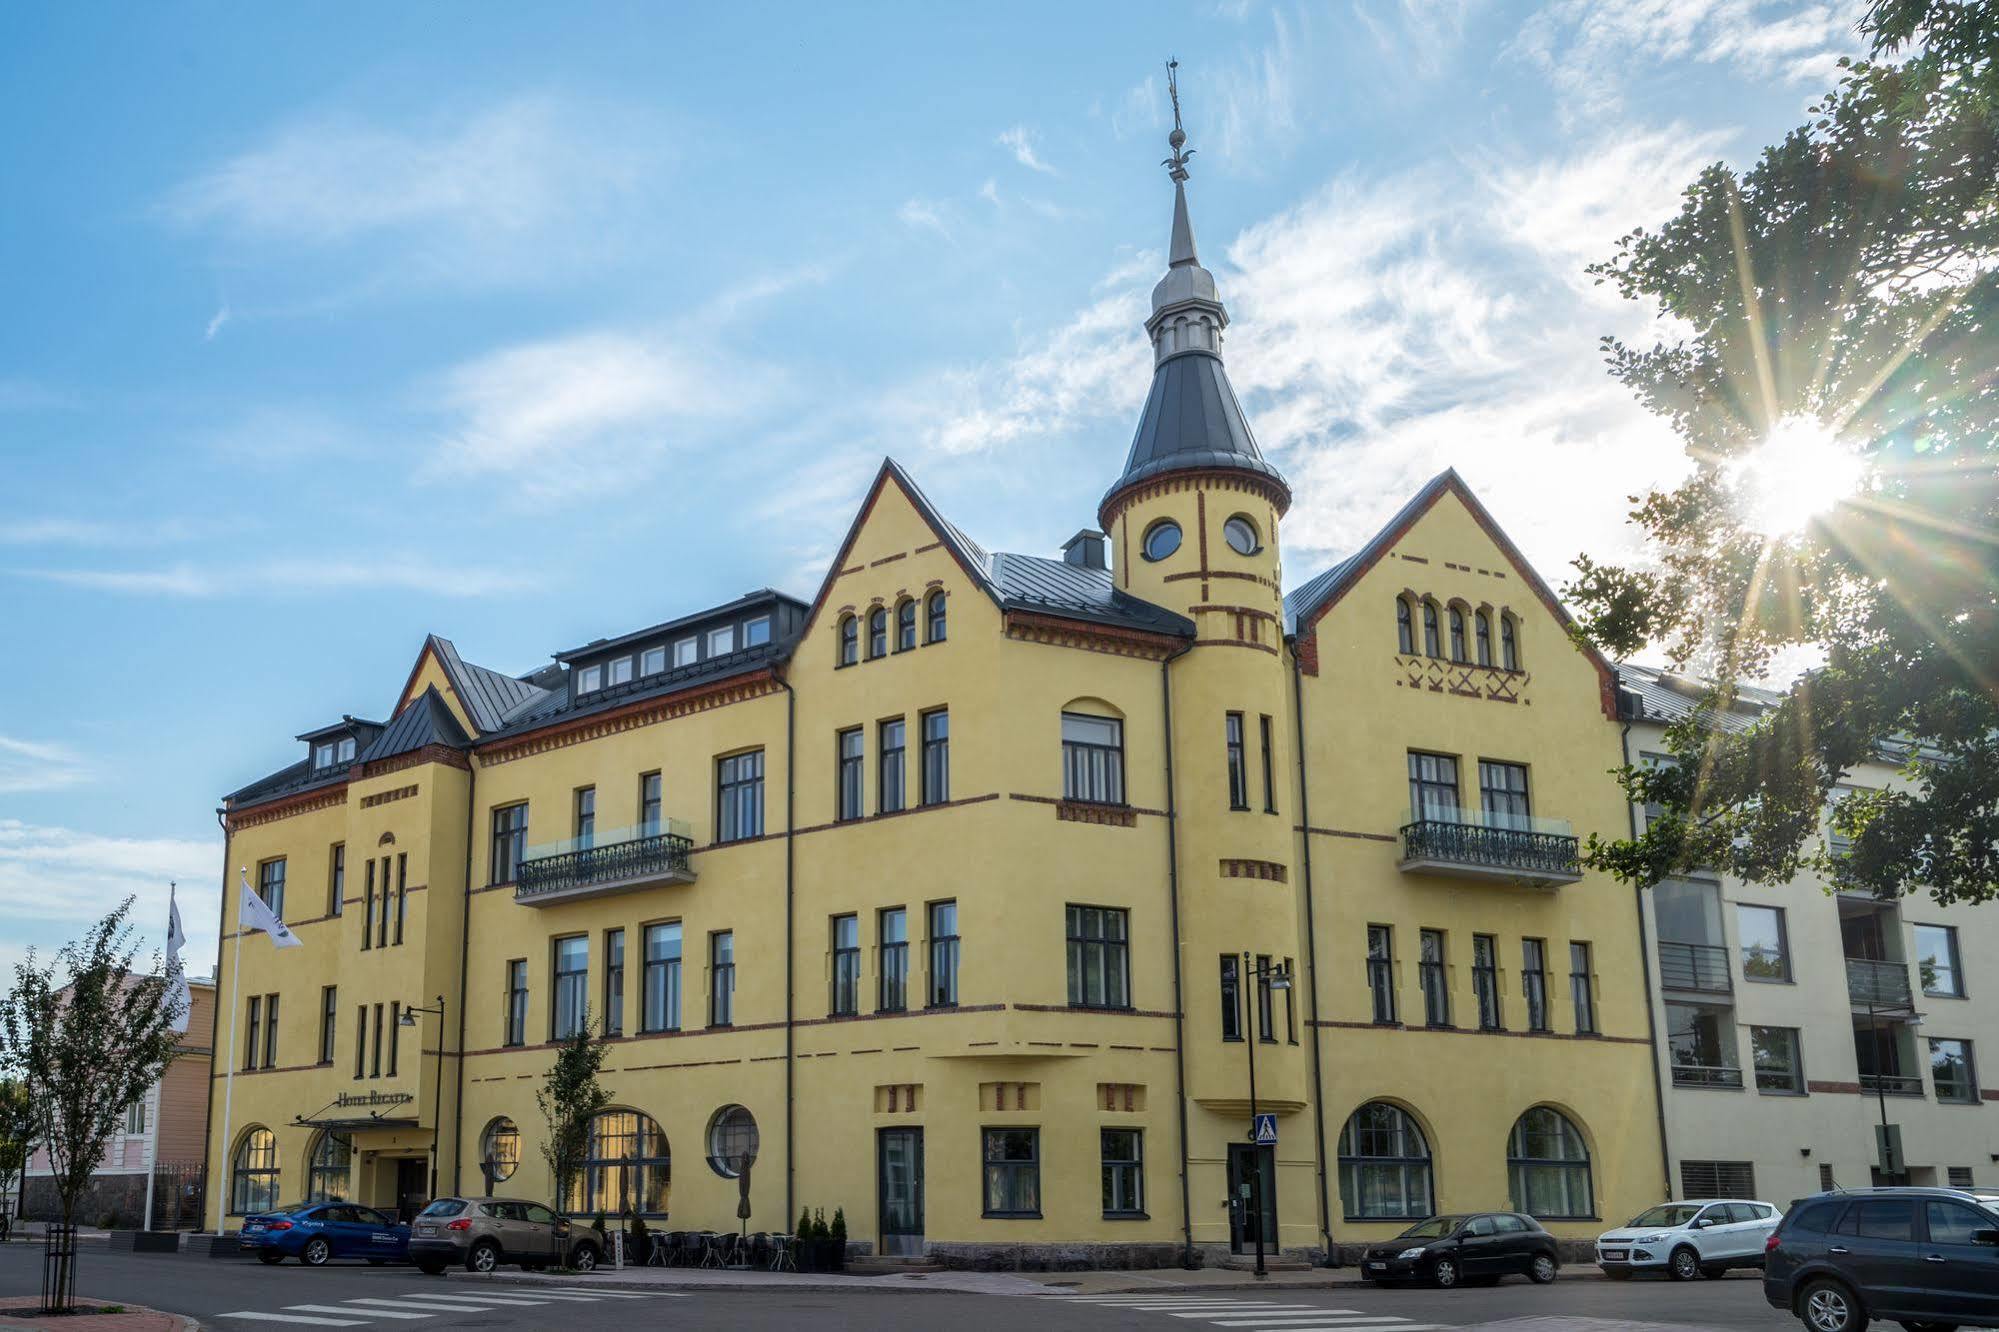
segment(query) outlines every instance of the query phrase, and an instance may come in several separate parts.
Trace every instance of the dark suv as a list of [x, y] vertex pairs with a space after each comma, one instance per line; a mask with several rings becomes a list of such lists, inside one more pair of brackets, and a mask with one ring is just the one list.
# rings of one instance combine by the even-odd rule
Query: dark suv
[[1767, 1243], [1764, 1291], [1769, 1304], [1796, 1314], [1812, 1332], [1862, 1332], [1873, 1319], [1892, 1319], [1911, 1332], [1947, 1332], [1958, 1327], [1999, 1328], [1999, 1192], [1936, 1188], [1898, 1187], [1822, 1193], [1794, 1204]]

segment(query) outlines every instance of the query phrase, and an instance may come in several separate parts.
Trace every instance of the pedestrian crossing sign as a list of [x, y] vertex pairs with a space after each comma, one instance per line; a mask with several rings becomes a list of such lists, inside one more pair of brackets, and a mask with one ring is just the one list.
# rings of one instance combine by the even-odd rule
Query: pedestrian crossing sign
[[1252, 1142], [1257, 1145], [1275, 1145], [1278, 1140], [1276, 1117], [1275, 1113], [1258, 1113], [1253, 1117]]

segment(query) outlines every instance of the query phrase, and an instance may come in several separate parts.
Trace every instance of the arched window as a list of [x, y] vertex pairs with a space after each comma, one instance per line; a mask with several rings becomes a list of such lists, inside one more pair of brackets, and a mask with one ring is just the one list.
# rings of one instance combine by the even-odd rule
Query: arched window
[[1404, 655], [1413, 655], [1415, 650], [1413, 619], [1408, 601], [1401, 597], [1396, 597], [1396, 610], [1398, 641], [1398, 651]]
[[885, 608], [877, 607], [870, 612], [868, 617], [869, 655], [870, 659], [878, 658], [886, 655], [888, 650], [888, 613]]
[[1449, 611], [1450, 657], [1454, 662], [1465, 662], [1469, 660], [1466, 651], [1466, 627], [1463, 612], [1454, 605]]
[[1589, 1152], [1579, 1129], [1563, 1113], [1548, 1106], [1531, 1108], [1516, 1121], [1508, 1142], [1509, 1183], [1513, 1203], [1518, 1209], [1538, 1218], [1588, 1218], [1594, 1214]]
[[1501, 664], [1507, 671], [1516, 671], [1520, 670], [1515, 623], [1512, 616], [1502, 613], [1500, 626], [1501, 632]]
[[1384, 1102], [1371, 1102], [1359, 1108], [1348, 1120], [1338, 1141], [1340, 1188], [1347, 1219], [1419, 1219], [1434, 1214], [1432, 1174], [1429, 1148], [1418, 1125], [1404, 1110]]
[[349, 1197], [352, 1149], [351, 1138], [348, 1134], [326, 1131], [316, 1141], [309, 1161], [306, 1190], [306, 1201], [346, 1201]]
[[896, 651], [904, 651], [913, 649], [918, 645], [917, 632], [917, 608], [914, 600], [906, 598], [898, 603], [896, 610]]
[[1490, 667], [1492, 663], [1492, 654], [1490, 616], [1483, 610], [1474, 613], [1477, 665]]
[[711, 1120], [708, 1131], [708, 1160], [712, 1169], [725, 1178], [738, 1179], [744, 1160], [753, 1165], [758, 1155], [760, 1143], [759, 1130], [753, 1115], [742, 1105], [730, 1105], [719, 1110]]
[[489, 1168], [494, 1182], [502, 1182], [510, 1178], [518, 1167], [520, 1156], [520, 1136], [516, 1125], [507, 1117], [497, 1117], [488, 1124], [482, 1136], [481, 1161]]
[[269, 1211], [277, 1207], [279, 1184], [279, 1163], [275, 1137], [271, 1130], [255, 1125], [242, 1135], [232, 1159], [230, 1203], [230, 1212], [234, 1215], [249, 1215]]
[[945, 641], [947, 628], [946, 595], [943, 590], [934, 590], [927, 597], [927, 643], [936, 643]]
[[565, 1210], [572, 1215], [621, 1214], [628, 1209], [645, 1216], [667, 1215], [671, 1175], [669, 1143], [654, 1119], [635, 1111], [609, 1110], [597, 1114], [591, 1121], [583, 1166], [569, 1188]]
[[837, 665], [843, 667], [855, 664], [858, 659], [858, 621], [856, 616], [849, 614], [842, 617], [838, 625], [839, 643]]
[[1426, 655], [1433, 659], [1441, 656], [1438, 608], [1434, 602], [1425, 601], [1423, 608], [1424, 650]]

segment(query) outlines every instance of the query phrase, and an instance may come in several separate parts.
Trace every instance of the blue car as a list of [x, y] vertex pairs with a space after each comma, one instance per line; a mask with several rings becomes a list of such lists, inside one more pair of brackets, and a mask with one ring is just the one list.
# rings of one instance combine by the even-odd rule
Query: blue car
[[276, 1265], [290, 1255], [311, 1266], [321, 1266], [336, 1258], [364, 1259], [375, 1264], [406, 1261], [410, 1229], [368, 1207], [344, 1202], [321, 1202], [288, 1206], [246, 1218], [241, 1233], [241, 1248], [254, 1252], [263, 1263]]

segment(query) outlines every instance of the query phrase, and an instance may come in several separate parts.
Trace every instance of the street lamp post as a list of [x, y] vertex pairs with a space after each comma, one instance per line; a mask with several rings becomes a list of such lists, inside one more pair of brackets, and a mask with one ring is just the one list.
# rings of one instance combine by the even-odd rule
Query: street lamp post
[[439, 1139], [442, 1111], [442, 1064], [446, 1001], [441, 994], [436, 997], [436, 1006], [432, 1008], [404, 1005], [400, 1022], [404, 1027], [416, 1027], [416, 1013], [438, 1017], [436, 1049], [436, 1079], [433, 1096], [433, 1139], [430, 1151], [429, 1201], [434, 1201], [437, 1195], [439, 1164]]
[[1251, 1122], [1250, 1143], [1250, 1200], [1255, 1232], [1255, 1277], [1266, 1278], [1263, 1195], [1262, 1149], [1256, 1138], [1258, 1111], [1255, 1063], [1255, 1048], [1265, 1035], [1260, 995], [1264, 985], [1274, 992], [1288, 990], [1291, 983], [1289, 969], [1282, 965], [1255, 965], [1250, 953], [1245, 951], [1242, 956], [1245, 996], [1247, 1000], [1249, 979], [1256, 979], [1258, 995], [1250, 1021], [1246, 1022], [1244, 1033], [1248, 1056], [1248, 1073]]

